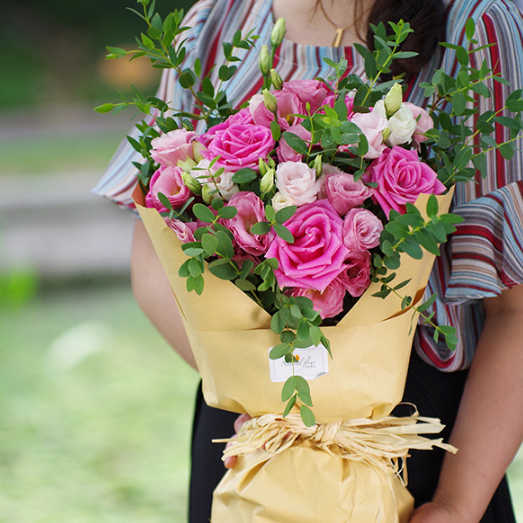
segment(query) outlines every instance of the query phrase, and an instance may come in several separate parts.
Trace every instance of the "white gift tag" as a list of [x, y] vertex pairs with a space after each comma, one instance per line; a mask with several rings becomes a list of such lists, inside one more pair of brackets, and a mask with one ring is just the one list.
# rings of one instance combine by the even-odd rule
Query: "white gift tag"
[[328, 363], [329, 356], [327, 351], [322, 344], [301, 349], [295, 349], [294, 354], [299, 361], [294, 363], [286, 363], [284, 357], [274, 360], [269, 358], [270, 376], [272, 382], [284, 382], [290, 377], [294, 375], [298, 375], [308, 380], [312, 380], [321, 377], [329, 372]]

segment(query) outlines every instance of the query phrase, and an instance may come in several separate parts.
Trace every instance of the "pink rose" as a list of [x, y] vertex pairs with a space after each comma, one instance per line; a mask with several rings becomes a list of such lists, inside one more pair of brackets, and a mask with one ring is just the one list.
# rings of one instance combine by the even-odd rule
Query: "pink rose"
[[383, 142], [383, 132], [388, 126], [388, 120], [376, 111], [372, 111], [368, 113], [355, 113], [352, 118], [352, 122], [356, 124], [361, 130], [365, 136], [368, 142], [369, 148], [368, 152], [364, 156], [364, 158], [369, 159], [377, 158], [387, 147]]
[[216, 137], [216, 135], [230, 127], [231, 125], [238, 124], [250, 125], [254, 124], [252, 116], [248, 108], [245, 108], [236, 113], [223, 122], [208, 129], [208, 131], [198, 136], [196, 139], [206, 147], [207, 147], [212, 140]]
[[291, 296], [297, 297], [300, 296], [307, 297], [313, 301], [313, 307], [320, 315], [322, 319], [335, 317], [343, 311], [343, 302], [346, 291], [345, 285], [337, 278], [322, 292], [316, 290], [296, 288], [291, 292]]
[[233, 124], [218, 134], [209, 144], [207, 150], [202, 152], [204, 158], [211, 160], [220, 155], [220, 159], [214, 164], [229, 171], [235, 172], [243, 168], [258, 169], [258, 162], [260, 158], [267, 158], [268, 154], [274, 147], [275, 143], [270, 129], [260, 125]]
[[189, 157], [193, 159], [193, 154], [192, 141], [197, 133], [183, 129], [178, 129], [169, 132], [151, 141], [152, 148], [151, 155], [154, 161], [165, 167], [176, 167], [179, 160], [184, 161]]
[[377, 183], [378, 186], [373, 195], [388, 217], [391, 208], [401, 213], [405, 213], [407, 202], [414, 203], [420, 194], [441, 194], [445, 191], [445, 187], [437, 178], [437, 174], [426, 164], [420, 161], [416, 150], [407, 150], [395, 145], [392, 149], [386, 149], [377, 160], [371, 163], [368, 169], [369, 175], [369, 181]]
[[364, 251], [369, 250], [379, 245], [381, 232], [383, 229], [383, 224], [370, 210], [359, 208], [354, 208], [347, 213], [344, 220], [343, 231], [343, 241], [345, 246], [351, 251]]
[[305, 109], [306, 103], [310, 103], [310, 113], [312, 114], [316, 112], [321, 105], [323, 105], [325, 99], [329, 91], [324, 83], [317, 80], [308, 80], [297, 79], [284, 82], [282, 90], [285, 92], [290, 92], [297, 96]]
[[145, 199], [146, 207], [151, 208], [155, 208], [160, 212], [164, 212], [168, 211], [159, 200], [158, 193], [164, 194], [170, 202], [173, 208], [181, 208], [191, 195], [191, 191], [184, 183], [181, 176], [182, 170], [178, 167], [160, 167], [153, 175], [150, 181], [148, 192]]
[[266, 258], [277, 258], [280, 267], [274, 272], [280, 287], [296, 287], [313, 289], [323, 292], [330, 284], [345, 268], [344, 261], [350, 252], [342, 243], [342, 230], [343, 222], [328, 200], [320, 200], [299, 208], [293, 216], [283, 224], [290, 230], [294, 238], [294, 243], [289, 244], [279, 237], [275, 235], [266, 254]]
[[199, 226], [197, 222], [185, 222], [175, 219], [170, 220], [166, 220], [168, 227], [173, 230], [180, 241], [184, 243], [195, 241], [194, 233]]
[[311, 203], [317, 199], [317, 195], [320, 190], [321, 186], [316, 177], [316, 170], [309, 168], [307, 164], [300, 162], [285, 162], [278, 164], [276, 170], [276, 187], [288, 202], [289, 200], [294, 205], [301, 206], [305, 204]]
[[350, 209], [362, 205], [365, 200], [370, 197], [373, 193], [372, 189], [364, 184], [361, 180], [355, 181], [353, 175], [341, 172], [336, 174], [327, 174], [325, 184], [327, 197], [339, 214], [343, 217]]
[[346, 267], [344, 271], [339, 274], [339, 280], [347, 290], [352, 297], [360, 297], [370, 285], [370, 255], [368, 251], [364, 251], [362, 252], [351, 252], [346, 260]]
[[[303, 156], [290, 147], [287, 143], [283, 135], [279, 141], [279, 145], [276, 150], [278, 159], [280, 163], [288, 161], [297, 162], [301, 162]], [[304, 128], [301, 124], [296, 124], [287, 129], [287, 130], [308, 142], [312, 141], [311, 140], [311, 133]]]
[[[273, 91], [272, 94], [276, 97], [277, 103], [277, 113], [278, 123], [283, 130], [287, 130], [291, 126], [303, 120], [292, 115], [299, 114], [304, 114], [304, 108], [297, 96], [291, 92], [279, 91]], [[249, 103], [249, 108], [255, 123], [255, 124], [270, 128], [271, 123], [274, 119], [274, 114], [263, 104], [263, 95], [254, 95]]]
[[222, 220], [222, 224], [231, 231], [238, 246], [247, 253], [257, 256], [266, 252], [269, 244], [269, 235], [258, 235], [251, 233], [250, 229], [256, 223], [265, 220], [265, 216], [264, 205], [261, 199], [252, 192], [237, 192], [230, 199], [228, 205], [236, 207], [238, 211], [237, 215], [233, 218], [228, 220]]
[[420, 143], [428, 139], [425, 135], [424, 137], [425, 132], [434, 127], [433, 121], [428, 112], [424, 109], [409, 102], [403, 102], [403, 105], [409, 108], [417, 122], [416, 128], [413, 135], [413, 139], [418, 143]]

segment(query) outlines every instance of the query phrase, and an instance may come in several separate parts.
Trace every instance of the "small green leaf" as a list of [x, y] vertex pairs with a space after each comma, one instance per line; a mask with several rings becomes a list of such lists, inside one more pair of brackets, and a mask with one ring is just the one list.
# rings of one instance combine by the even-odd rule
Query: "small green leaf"
[[278, 236], [286, 242], [291, 244], [294, 243], [294, 238], [289, 230], [284, 226], [280, 224], [276, 223], [273, 226], [275, 231]]
[[115, 106], [114, 104], [110, 103], [105, 103], [94, 108], [95, 111], [99, 113], [107, 113], [111, 111], [112, 111]]
[[238, 275], [238, 270], [234, 266], [234, 262], [226, 258], [221, 258], [213, 261], [209, 264], [208, 268], [211, 273], [221, 279], [226, 280], [231, 280], [235, 279]]
[[257, 178], [257, 172], [252, 169], [248, 168], [244, 168], [239, 170], [232, 176], [231, 181], [237, 184], [249, 183]]
[[[294, 406], [295, 405], [297, 396], [295, 395], [293, 395], [289, 400], [284, 410], [283, 415], [284, 418], [288, 415]], [[286, 400], [281, 400], [284, 401]]]
[[300, 154], [307, 155], [309, 151], [309, 148], [306, 142], [298, 136], [288, 131], [283, 133], [283, 137], [288, 145], [293, 149]]
[[304, 405], [300, 405], [300, 412], [302, 420], [305, 426], [310, 427], [315, 425], [316, 421], [315, 417], [311, 409]]
[[238, 212], [236, 207], [232, 206], [223, 206], [218, 212], [217, 216], [222, 219], [230, 219], [234, 218], [237, 214]]
[[437, 216], [439, 208], [438, 202], [436, 196], [433, 194], [431, 194], [428, 199], [427, 204], [426, 211], [429, 218], [433, 218], [433, 217]]
[[197, 218], [206, 223], [212, 223], [215, 221], [215, 217], [212, 211], [208, 207], [203, 204], [198, 203], [193, 206], [192, 211]]
[[417, 311], [423, 312], [427, 310], [435, 301], [436, 300], [438, 295], [437, 293], [433, 293], [424, 303], [417, 307]]
[[297, 207], [295, 206], [291, 206], [280, 209], [276, 214], [275, 217], [276, 222], [280, 224], [282, 224], [293, 216], [297, 209]]
[[[281, 343], [272, 348], [269, 354], [270, 359], [276, 360], [281, 358], [291, 350], [291, 345], [288, 343]], [[287, 380], [286, 384], [290, 381], [288, 380]], [[282, 399], [282, 401], [287, 401], [284, 399]], [[294, 386], [293, 388], [293, 393], [294, 391]]]
[[267, 222], [260, 222], [253, 224], [250, 230], [251, 233], [258, 235], [264, 235], [268, 233], [271, 229], [271, 224]]

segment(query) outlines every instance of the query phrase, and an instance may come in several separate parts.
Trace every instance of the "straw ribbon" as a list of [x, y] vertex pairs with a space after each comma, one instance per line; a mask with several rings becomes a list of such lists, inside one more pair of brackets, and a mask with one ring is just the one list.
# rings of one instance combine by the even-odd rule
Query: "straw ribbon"
[[377, 420], [363, 419], [321, 424], [317, 424], [311, 427], [304, 426], [299, 414], [291, 414], [284, 418], [279, 415], [269, 414], [254, 418], [245, 423], [240, 434], [235, 438], [213, 441], [234, 443], [224, 453], [223, 459], [230, 456], [242, 456], [263, 448], [270, 458], [284, 451], [296, 443], [307, 442], [333, 456], [366, 463], [388, 474], [399, 474], [403, 471], [403, 478], [406, 485], [406, 472], [403, 464], [411, 449], [427, 450], [438, 447], [453, 453], [457, 452], [456, 448], [443, 442], [442, 438], [430, 439], [420, 435], [439, 433], [444, 427], [437, 418], [420, 417], [416, 411], [411, 417], [387, 417]]

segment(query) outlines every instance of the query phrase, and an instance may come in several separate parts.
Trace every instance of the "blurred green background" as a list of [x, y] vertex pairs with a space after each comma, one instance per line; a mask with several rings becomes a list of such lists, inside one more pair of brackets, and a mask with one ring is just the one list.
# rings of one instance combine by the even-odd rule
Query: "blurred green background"
[[[0, 29], [0, 221], [0, 523], [180, 523], [185, 522], [191, 416], [197, 377], [167, 346], [137, 308], [129, 288], [128, 259], [133, 217], [89, 193], [130, 125], [132, 110], [115, 116], [96, 114], [91, 107], [117, 99], [115, 88], [125, 91], [131, 83], [152, 94], [159, 79], [146, 62], [104, 61], [105, 45], [131, 47], [135, 36], [143, 30], [141, 20], [124, 7], [140, 8], [131, 0], [76, 2], [61, 0], [3, 0]], [[510, 467], [514, 502], [523, 521], [523, 454]], [[188, 7], [192, 2], [157, 0], [158, 11], [163, 14], [176, 7]]]

